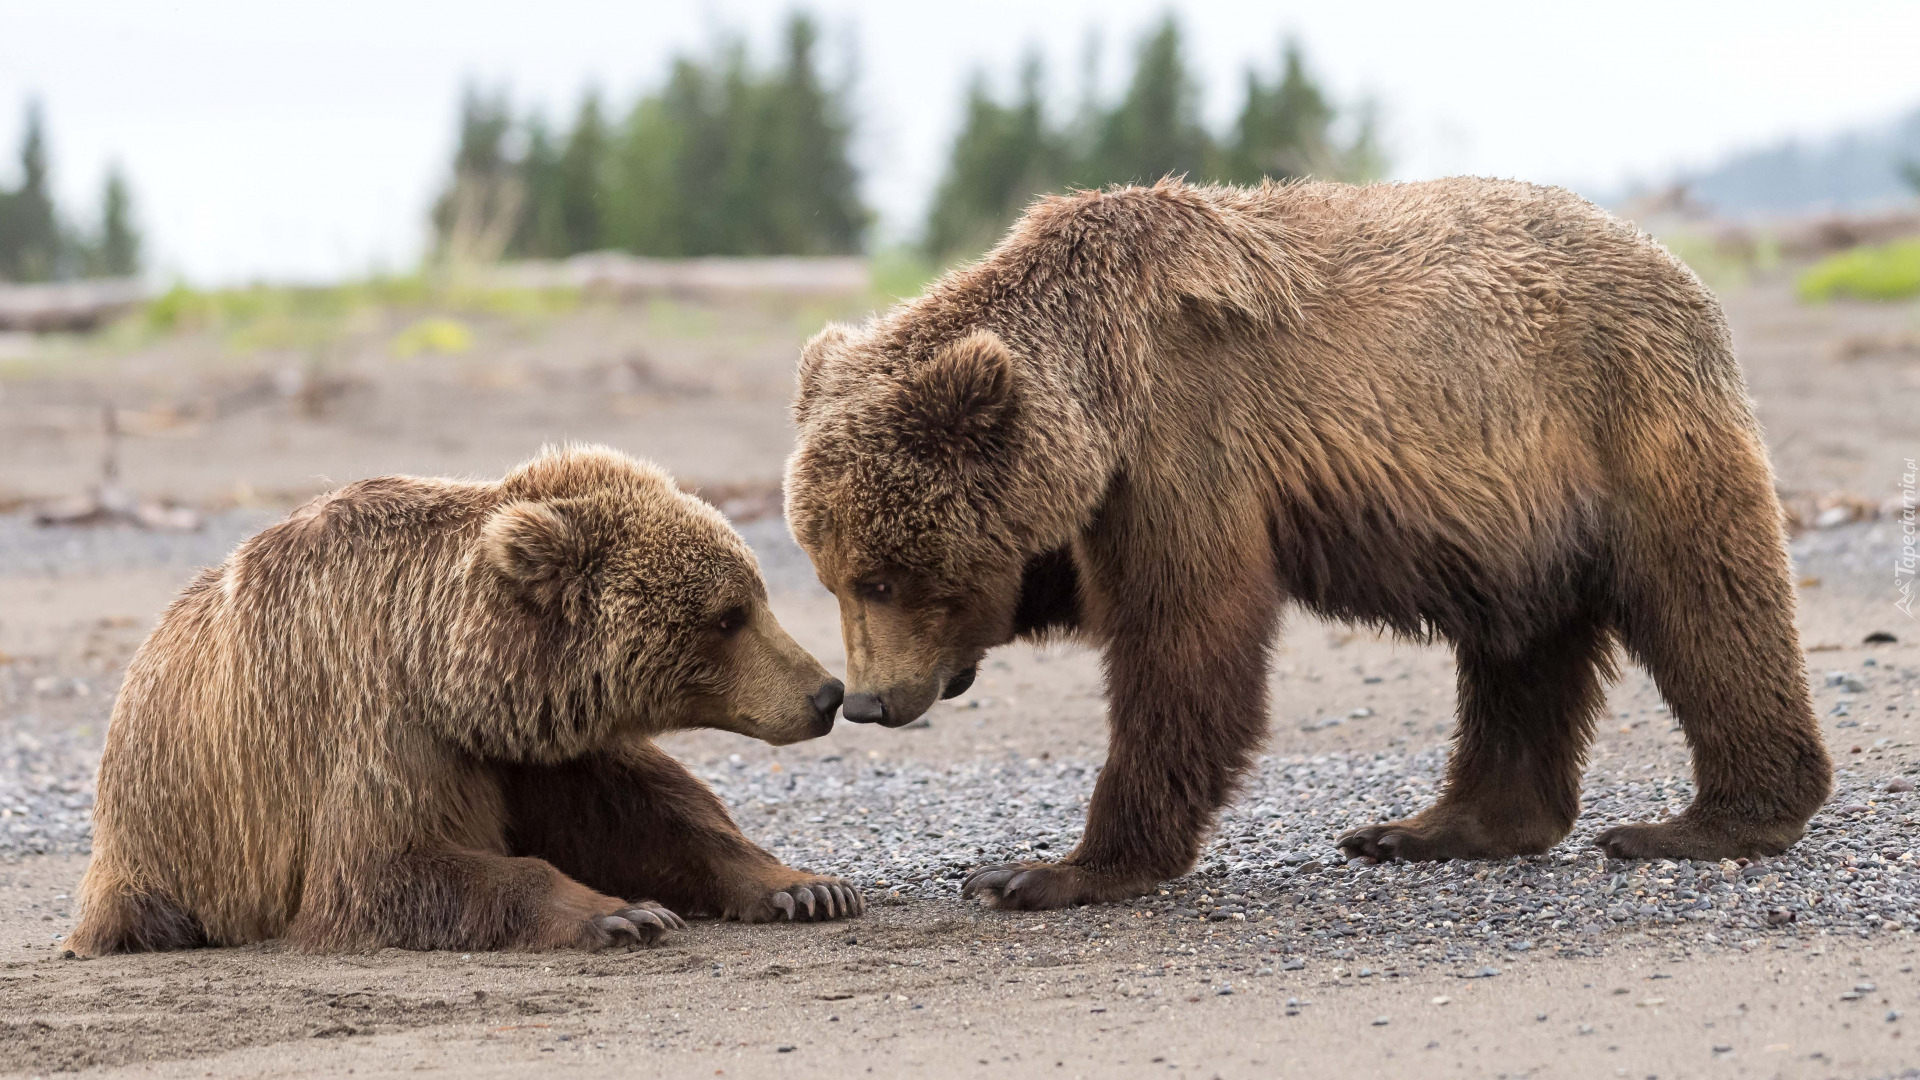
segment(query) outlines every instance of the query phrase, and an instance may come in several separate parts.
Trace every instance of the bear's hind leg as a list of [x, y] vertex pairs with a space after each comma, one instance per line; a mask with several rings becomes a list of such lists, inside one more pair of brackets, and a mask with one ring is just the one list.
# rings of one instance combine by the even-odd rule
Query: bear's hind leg
[[1604, 704], [1604, 680], [1612, 677], [1609, 635], [1597, 621], [1583, 617], [1536, 641], [1518, 656], [1502, 657], [1462, 644], [1457, 650], [1459, 720], [1445, 785], [1436, 803], [1413, 818], [1358, 829], [1340, 838], [1339, 845], [1349, 855], [1379, 859], [1442, 860], [1456, 858], [1494, 858], [1543, 852], [1568, 834], [1578, 813], [1580, 774], [1596, 717]]
[[1614, 857], [1715, 859], [1777, 855], [1802, 837], [1807, 821], [1831, 792], [1832, 765], [1811, 702], [1796, 628], [1790, 566], [1777, 532], [1778, 504], [1769, 487], [1755, 485], [1750, 498], [1723, 513], [1719, 522], [1699, 520], [1683, 528], [1662, 527], [1625, 563], [1619, 623], [1624, 644], [1649, 672], [1681, 726], [1692, 753], [1697, 795], [1689, 807], [1668, 821], [1621, 826], [1601, 833], [1595, 842]]
[[124, 952], [166, 951], [201, 947], [210, 943], [198, 919], [171, 900], [151, 890], [141, 888], [122, 876], [98, 864], [90, 866], [80, 890], [80, 920], [61, 947], [78, 955], [92, 957]]
[[618, 895], [654, 897], [677, 911], [752, 922], [834, 919], [862, 914], [865, 904], [856, 886], [789, 867], [744, 837], [717, 795], [668, 753], [640, 738], [609, 752], [555, 765], [512, 764], [501, 766], [511, 851], [544, 858], [581, 882]]

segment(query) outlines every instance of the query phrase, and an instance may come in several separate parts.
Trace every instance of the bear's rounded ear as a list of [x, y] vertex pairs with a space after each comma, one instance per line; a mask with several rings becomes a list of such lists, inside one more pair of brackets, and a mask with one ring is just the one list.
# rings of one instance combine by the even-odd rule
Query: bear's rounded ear
[[825, 368], [831, 357], [839, 352], [849, 337], [848, 328], [841, 324], [829, 323], [804, 345], [801, 351], [796, 373], [796, 396], [794, 406], [797, 415], [803, 416], [819, 393]]
[[931, 450], [987, 455], [1000, 446], [1015, 404], [1015, 376], [1011, 352], [998, 336], [982, 329], [939, 348], [928, 360], [904, 373], [896, 399], [894, 420], [905, 444]]
[[585, 583], [590, 572], [591, 552], [583, 531], [559, 511], [545, 503], [518, 501], [504, 504], [487, 519], [482, 531], [482, 557], [487, 564], [513, 591], [539, 609], [575, 620], [580, 616]]

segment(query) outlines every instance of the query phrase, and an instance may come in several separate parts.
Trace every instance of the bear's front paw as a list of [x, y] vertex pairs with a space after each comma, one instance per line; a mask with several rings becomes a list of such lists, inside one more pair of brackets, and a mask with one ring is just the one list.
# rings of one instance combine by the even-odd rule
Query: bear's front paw
[[856, 917], [865, 913], [864, 898], [857, 888], [838, 879], [806, 875], [802, 880], [758, 894], [728, 913], [728, 917], [751, 923], [775, 921], [820, 921]]
[[1142, 895], [1151, 885], [1130, 877], [1093, 872], [1070, 863], [1007, 862], [984, 866], [973, 872], [962, 885], [963, 898], [980, 896], [988, 907], [1013, 910], [1048, 910], [1088, 904], [1112, 902]]
[[1412, 861], [1441, 861], [1457, 858], [1475, 858], [1479, 847], [1460, 831], [1429, 826], [1416, 819], [1371, 825], [1351, 831], [1337, 839], [1337, 845], [1347, 858], [1365, 858], [1384, 863], [1401, 859]]
[[655, 943], [669, 929], [686, 929], [686, 924], [677, 914], [659, 904], [648, 901], [629, 906], [611, 914], [600, 916], [590, 920], [587, 932], [590, 947], [601, 948], [625, 945], [649, 946]]
[[1382, 862], [1399, 859], [1411, 861], [1443, 861], [1451, 859], [1485, 859], [1543, 852], [1551, 847], [1564, 832], [1551, 823], [1532, 823], [1538, 827], [1500, 832], [1481, 825], [1481, 817], [1470, 811], [1438, 805], [1413, 818], [1373, 825], [1351, 831], [1338, 839], [1337, 844], [1347, 858], [1362, 857]]

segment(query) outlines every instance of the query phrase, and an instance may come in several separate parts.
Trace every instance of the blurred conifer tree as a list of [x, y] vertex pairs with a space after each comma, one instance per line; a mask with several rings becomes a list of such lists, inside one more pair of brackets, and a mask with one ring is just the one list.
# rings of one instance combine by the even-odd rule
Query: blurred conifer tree
[[601, 205], [607, 182], [606, 171], [608, 137], [598, 93], [590, 92], [583, 97], [565, 147], [557, 162], [557, 201], [565, 255], [594, 250], [605, 246], [607, 239]]
[[91, 274], [110, 277], [133, 276], [141, 269], [141, 240], [133, 219], [131, 194], [121, 170], [115, 165], [109, 171], [103, 191], [101, 228], [97, 243], [92, 249], [89, 270]]
[[[707, 56], [677, 56], [662, 87], [641, 97], [619, 124], [608, 124], [599, 96], [587, 94], [561, 148], [537, 117], [528, 119], [517, 154], [504, 95], [487, 96], [469, 89], [462, 107], [462, 132], [451, 185], [436, 205], [434, 221], [442, 257], [555, 257], [607, 247], [655, 256], [833, 254], [859, 252], [871, 215], [860, 199], [843, 88], [832, 87], [819, 71], [817, 25], [801, 13], [786, 23], [780, 62], [756, 69], [739, 41], [723, 42]], [[496, 247], [479, 241], [494, 235], [497, 216], [511, 212], [510, 243]]]
[[1375, 143], [1370, 109], [1359, 110], [1358, 129], [1346, 146], [1339, 145], [1332, 129], [1339, 114], [1315, 81], [1307, 74], [1302, 48], [1296, 40], [1284, 43], [1280, 78], [1270, 81], [1251, 68], [1247, 73], [1245, 101], [1230, 142], [1223, 150], [1216, 177], [1225, 181], [1250, 185], [1267, 178], [1280, 179], [1317, 178], [1362, 181], [1378, 174], [1381, 164]]
[[71, 228], [53, 200], [50, 181], [50, 155], [42, 111], [36, 102], [29, 102], [20, 152], [20, 187], [11, 191], [0, 189], [0, 281], [37, 282], [81, 276], [129, 276], [139, 272], [142, 243], [134, 221], [130, 188], [119, 166], [110, 166], [103, 188], [98, 233]]
[[1197, 180], [1205, 178], [1214, 149], [1212, 139], [1199, 119], [1199, 89], [1186, 69], [1179, 26], [1170, 14], [1138, 49], [1133, 76], [1121, 100], [1099, 120], [1089, 158], [1076, 171], [1076, 182], [1091, 187], [1118, 182], [1153, 182], [1165, 176], [1182, 176]]
[[991, 245], [1037, 193], [1060, 188], [1071, 174], [1072, 164], [1068, 137], [1049, 125], [1044, 106], [1042, 60], [1031, 53], [1024, 64], [1018, 94], [1011, 104], [1001, 104], [989, 94], [984, 75], [977, 73], [968, 91], [962, 126], [954, 141], [947, 170], [934, 196], [925, 239], [926, 248], [936, 257], [958, 252], [980, 252]]
[[29, 102], [20, 153], [21, 186], [12, 192], [0, 192], [0, 279], [21, 282], [48, 281], [60, 275], [63, 269], [63, 240], [49, 186], [49, 166], [42, 112], [37, 102]]
[[525, 235], [524, 218], [527, 206], [527, 189], [518, 158], [510, 152], [509, 139], [514, 127], [504, 89], [490, 93], [470, 84], [463, 93], [460, 116], [460, 131], [450, 184], [436, 202], [432, 212], [438, 258], [454, 264], [488, 262], [499, 259], [516, 237]]
[[970, 256], [988, 247], [1036, 196], [1070, 187], [1091, 188], [1126, 182], [1151, 183], [1165, 176], [1250, 184], [1266, 179], [1316, 178], [1362, 181], [1378, 176], [1384, 166], [1374, 138], [1370, 108], [1354, 109], [1351, 134], [1340, 138], [1341, 114], [1310, 74], [1298, 42], [1286, 42], [1277, 74], [1249, 70], [1240, 115], [1224, 139], [1216, 141], [1201, 123], [1197, 88], [1183, 57], [1179, 26], [1168, 16], [1140, 44], [1127, 88], [1117, 102], [1101, 103], [1096, 88], [1097, 51], [1090, 50], [1086, 98], [1075, 121], [1055, 127], [1047, 118], [1037, 60], [1028, 59], [1018, 95], [1007, 105], [992, 98], [978, 74], [969, 89], [963, 120], [928, 214], [923, 241], [927, 254], [940, 262]]
[[518, 168], [525, 191], [525, 204], [506, 254], [524, 258], [553, 258], [567, 254], [567, 239], [560, 179], [560, 151], [544, 116], [536, 112], [525, 121], [526, 143]]

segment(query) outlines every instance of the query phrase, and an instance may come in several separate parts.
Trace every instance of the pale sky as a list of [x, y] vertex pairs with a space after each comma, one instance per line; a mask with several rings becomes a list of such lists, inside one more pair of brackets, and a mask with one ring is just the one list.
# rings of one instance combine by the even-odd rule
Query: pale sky
[[[788, 0], [647, 2], [444, 0], [0, 0], [0, 183], [13, 183], [22, 104], [30, 93], [45, 103], [63, 206], [93, 218], [106, 162], [117, 159], [130, 175], [157, 277], [209, 282], [322, 279], [414, 264], [425, 240], [425, 211], [447, 170], [460, 87], [469, 78], [510, 84], [516, 101], [566, 118], [585, 84], [599, 84], [621, 108], [659, 77], [669, 56], [739, 28], [766, 58]], [[1343, 100], [1371, 96], [1383, 109], [1396, 178], [1472, 172], [1567, 184], [1593, 194], [1711, 160], [1730, 149], [1888, 120], [1920, 102], [1920, 3], [1615, 1], [1606, 3], [1221, 0], [1175, 4], [1216, 125], [1236, 109], [1247, 63], [1272, 66], [1284, 33], [1298, 33], [1323, 81]], [[856, 92], [866, 193], [891, 238], [914, 233], [941, 167], [968, 74], [981, 65], [1006, 79], [1029, 46], [1045, 52], [1063, 105], [1074, 91], [1089, 29], [1104, 40], [1104, 76], [1117, 81], [1134, 40], [1169, 6], [1164, 0], [971, 0], [820, 0], [807, 6], [825, 22], [833, 65], [857, 42]]]

